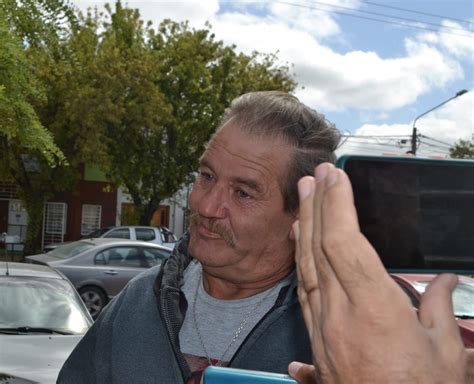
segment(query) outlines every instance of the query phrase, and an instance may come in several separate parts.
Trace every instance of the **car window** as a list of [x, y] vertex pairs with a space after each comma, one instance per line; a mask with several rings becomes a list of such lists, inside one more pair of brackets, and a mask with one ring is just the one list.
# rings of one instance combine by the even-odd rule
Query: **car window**
[[127, 228], [120, 228], [118, 229], [112, 230], [112, 231], [104, 236], [104, 238], [117, 238], [130, 239], [130, 230]]
[[64, 259], [73, 257], [81, 253], [86, 251], [95, 246], [95, 244], [85, 241], [78, 241], [74, 242], [60, 246], [48, 252], [48, 255], [51, 255], [55, 257]]
[[106, 227], [94, 231], [82, 237], [85, 238], [96, 238], [100, 237], [105, 233], [111, 229], [110, 227]]
[[168, 257], [169, 257], [170, 253], [172, 253], [164, 250], [153, 248], [143, 248], [145, 258], [148, 264], [148, 265], [153, 266], [160, 264], [161, 264], [162, 260]]
[[156, 238], [154, 229], [150, 228], [135, 228], [136, 235], [136, 239], [138, 240], [147, 241], [151, 241], [155, 239]]
[[101, 252], [96, 255], [95, 259], [95, 263], [98, 265], [119, 266], [122, 267], [140, 267], [142, 266], [139, 249], [136, 247], [116, 247], [114, 248], [110, 248]]
[[81, 334], [85, 333], [90, 325], [90, 321], [86, 316], [86, 311], [72, 287], [68, 282], [60, 279], [13, 277], [1, 277], [0, 282], [0, 328], [28, 327], [33, 328], [49, 328], [68, 333]]

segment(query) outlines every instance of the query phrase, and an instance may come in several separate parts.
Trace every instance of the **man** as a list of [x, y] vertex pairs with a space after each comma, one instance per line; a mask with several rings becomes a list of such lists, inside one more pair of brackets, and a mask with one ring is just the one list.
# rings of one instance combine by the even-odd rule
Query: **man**
[[299, 181], [300, 203], [300, 218], [293, 228], [297, 239], [296, 256], [297, 268], [300, 280], [299, 295], [312, 343], [316, 367], [293, 362], [289, 368], [290, 373], [303, 384], [364, 383], [406, 383], [429, 384], [444, 383], [457, 384], [473, 382], [474, 354], [468, 349], [470, 371], [466, 372], [466, 354], [452, 308], [452, 292], [457, 282], [456, 276], [447, 274], [438, 276], [430, 285], [422, 298], [418, 314], [414, 311], [408, 298], [386, 272], [376, 252], [360, 232], [350, 183], [344, 172], [329, 164], [322, 164], [316, 168], [315, 177], [308, 176]]
[[323, 116], [305, 106], [292, 96], [282, 92], [255, 92], [235, 99], [224, 115], [220, 127], [209, 143], [200, 161], [199, 174], [189, 199], [190, 213], [190, 231], [176, 247], [172, 255], [160, 268], [151, 269], [132, 281], [107, 307], [67, 360], [57, 381], [61, 383], [146, 383], [198, 383], [202, 369], [210, 364], [285, 373], [291, 361], [312, 362], [311, 346], [297, 297], [297, 278], [294, 269], [295, 246], [292, 235], [292, 225], [298, 216], [298, 200], [297, 181], [303, 176], [312, 174], [315, 166], [323, 162], [332, 161], [341, 135]]

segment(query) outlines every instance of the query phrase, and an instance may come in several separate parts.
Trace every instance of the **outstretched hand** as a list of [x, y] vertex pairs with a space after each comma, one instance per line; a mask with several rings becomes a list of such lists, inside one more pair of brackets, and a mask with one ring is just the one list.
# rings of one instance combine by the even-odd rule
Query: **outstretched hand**
[[457, 276], [447, 274], [438, 276], [430, 285], [421, 299], [421, 304], [418, 312], [414, 310], [407, 296], [386, 272], [376, 252], [360, 231], [350, 183], [346, 174], [329, 163], [316, 167], [315, 177], [303, 177], [298, 184], [300, 203], [299, 220], [293, 226], [296, 239], [296, 259], [299, 282], [298, 294], [305, 320], [312, 342], [315, 367], [292, 362], [289, 368], [290, 374], [301, 383], [342, 383], [465, 383], [466, 355], [452, 308], [452, 291], [457, 283]]

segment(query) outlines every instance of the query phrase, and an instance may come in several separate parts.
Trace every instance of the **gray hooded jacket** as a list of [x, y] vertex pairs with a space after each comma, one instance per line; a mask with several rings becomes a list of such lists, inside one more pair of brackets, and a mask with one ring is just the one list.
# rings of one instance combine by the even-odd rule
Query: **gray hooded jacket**
[[[187, 302], [181, 290], [183, 271], [192, 259], [187, 250], [188, 236], [184, 236], [171, 255], [161, 266], [149, 269], [132, 280], [108, 305], [68, 358], [59, 375], [57, 383], [154, 383], [173, 384], [184, 383], [192, 375], [179, 346], [179, 331], [187, 309]], [[286, 373], [288, 364], [292, 361], [311, 362], [312, 355], [310, 342], [296, 294], [296, 276], [291, 285], [282, 288], [274, 305], [253, 329], [234, 355], [230, 363], [232, 367], [282, 373]]]

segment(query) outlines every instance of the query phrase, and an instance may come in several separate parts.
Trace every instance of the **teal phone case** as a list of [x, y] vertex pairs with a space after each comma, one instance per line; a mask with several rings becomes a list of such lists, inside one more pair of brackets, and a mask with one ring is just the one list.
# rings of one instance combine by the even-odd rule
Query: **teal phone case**
[[288, 375], [282, 374], [259, 371], [247, 370], [234, 368], [210, 366], [203, 371], [202, 384], [297, 384], [297, 382]]

